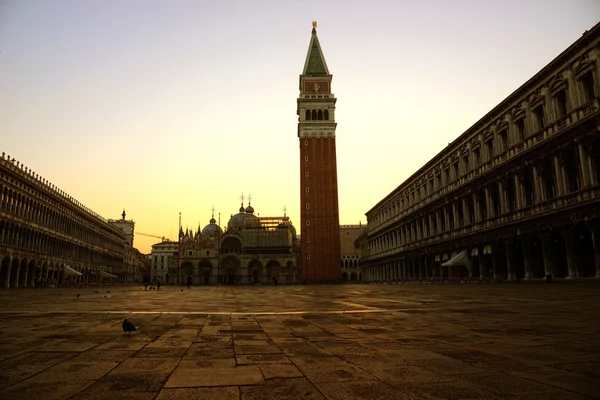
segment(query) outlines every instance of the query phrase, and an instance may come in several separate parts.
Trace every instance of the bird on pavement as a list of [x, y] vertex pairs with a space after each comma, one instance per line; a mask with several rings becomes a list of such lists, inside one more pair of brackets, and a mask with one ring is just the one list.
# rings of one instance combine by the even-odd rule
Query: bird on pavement
[[123, 331], [128, 332], [126, 333], [130, 334], [130, 332], [135, 331], [137, 330], [135, 326], [131, 322], [126, 319], [124, 319], [122, 326]]

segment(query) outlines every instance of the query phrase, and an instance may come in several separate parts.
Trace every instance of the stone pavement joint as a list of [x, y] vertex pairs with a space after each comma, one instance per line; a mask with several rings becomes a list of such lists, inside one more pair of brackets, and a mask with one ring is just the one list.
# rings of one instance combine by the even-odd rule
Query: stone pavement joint
[[[189, 290], [167, 287], [152, 292], [132, 288], [105, 298], [86, 290], [57, 289], [0, 291], [0, 399], [139, 399], [163, 400], [186, 399], [509, 399], [579, 399], [600, 398], [600, 290], [600, 283], [587, 283], [520, 285], [359, 285], [272, 287], [194, 287]], [[123, 334], [121, 324], [125, 315], [139, 330], [129, 335]]]

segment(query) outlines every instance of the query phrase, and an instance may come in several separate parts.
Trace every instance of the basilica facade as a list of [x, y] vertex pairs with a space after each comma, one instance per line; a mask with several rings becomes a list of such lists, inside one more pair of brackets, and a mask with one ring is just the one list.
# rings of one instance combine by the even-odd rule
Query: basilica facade
[[221, 227], [213, 215], [208, 224], [202, 228], [199, 226], [196, 231], [180, 229], [179, 249], [176, 255], [177, 259], [172, 265], [166, 279], [170, 284], [195, 285], [215, 285], [219, 284], [238, 285], [262, 285], [295, 284], [297, 277], [298, 256], [299, 252], [295, 229], [288, 217], [259, 217], [254, 213], [254, 209], [250, 204], [246, 207], [242, 204], [237, 214], [231, 215], [226, 227]]

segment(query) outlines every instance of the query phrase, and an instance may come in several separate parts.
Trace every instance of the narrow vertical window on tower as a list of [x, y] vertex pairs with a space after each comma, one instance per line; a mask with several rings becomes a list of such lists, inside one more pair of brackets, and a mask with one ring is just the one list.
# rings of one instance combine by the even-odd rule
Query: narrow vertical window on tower
[[309, 187], [305, 187], [305, 192], [308, 193], [309, 193]]
[[310, 209], [310, 207], [309, 203], [306, 203], [306, 209]]
[[305, 177], [309, 177], [309, 172], [307, 171], [305, 171]]
[[306, 146], [308, 146], [308, 141], [305, 141], [304, 144]]
[[304, 160], [307, 161], [308, 161], [308, 156], [305, 156]]

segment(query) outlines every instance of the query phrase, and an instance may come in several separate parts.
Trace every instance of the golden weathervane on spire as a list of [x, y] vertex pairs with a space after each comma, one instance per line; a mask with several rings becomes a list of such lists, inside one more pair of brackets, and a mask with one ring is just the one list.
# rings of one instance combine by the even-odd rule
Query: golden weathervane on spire
[[317, 21], [312, 21], [312, 27], [315, 28], [317, 27]]

